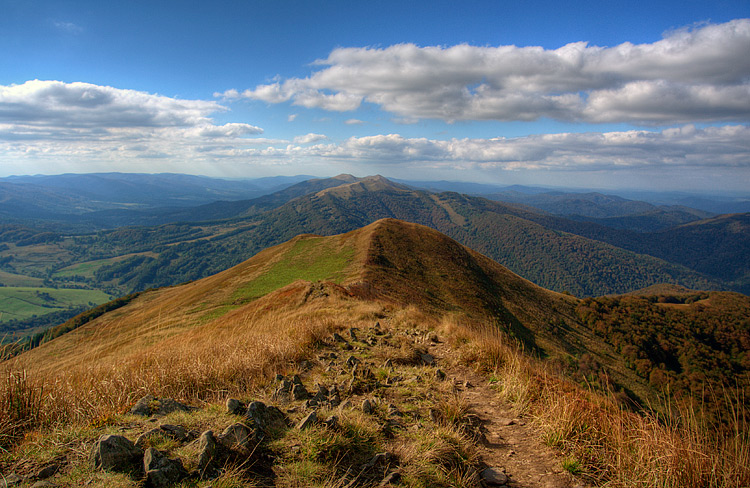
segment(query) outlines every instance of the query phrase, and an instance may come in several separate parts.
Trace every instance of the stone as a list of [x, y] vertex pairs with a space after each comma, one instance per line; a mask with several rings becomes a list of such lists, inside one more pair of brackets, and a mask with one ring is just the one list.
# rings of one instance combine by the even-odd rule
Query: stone
[[0, 488], [12, 487], [20, 484], [23, 482], [23, 478], [14, 473], [12, 473], [2, 479], [2, 484], [0, 484]]
[[384, 477], [384, 478], [378, 486], [383, 487], [390, 485], [394, 485], [399, 483], [401, 479], [401, 474], [397, 471], [393, 471]]
[[138, 469], [138, 464], [143, 455], [143, 450], [137, 447], [129, 440], [123, 436], [117, 435], [102, 435], [95, 443], [90, 454], [89, 460], [94, 469], [101, 469], [105, 471], [130, 472]]
[[369, 399], [365, 399], [362, 403], [362, 407], [361, 405], [362, 411], [366, 414], [370, 414], [374, 412], [374, 406], [370, 400]]
[[134, 415], [147, 416], [163, 416], [176, 411], [190, 411], [190, 407], [172, 399], [160, 399], [150, 395], [145, 395], [131, 408], [130, 413]]
[[158, 428], [169, 437], [179, 442], [187, 442], [190, 440], [190, 436], [186, 428], [182, 426], [178, 425], [167, 424], [163, 424]]
[[333, 336], [334, 341], [341, 343], [347, 343], [346, 339], [345, 339], [340, 335], [338, 333], [334, 333]]
[[305, 400], [310, 396], [303, 384], [299, 383], [299, 384], [295, 383], [292, 389], [292, 395], [294, 399], [298, 401], [301, 400]]
[[154, 448], [150, 448], [145, 451], [143, 461], [143, 465], [147, 480], [147, 484], [155, 488], [160, 488], [172, 485], [189, 476], [180, 459], [169, 459], [162, 453]]
[[445, 380], [446, 378], [446, 374], [441, 369], [437, 369], [435, 373], [436, 378], [441, 381]]
[[435, 357], [428, 353], [419, 353], [420, 358], [423, 363], [427, 365], [433, 365], [435, 362]]
[[59, 471], [61, 465], [52, 463], [46, 466], [36, 473], [36, 478], [42, 480], [49, 478]]
[[254, 426], [265, 434], [269, 434], [276, 431], [286, 428], [287, 424], [285, 415], [280, 409], [274, 406], [266, 406], [263, 402], [255, 401], [248, 406], [245, 416], [253, 422]]
[[247, 447], [253, 437], [253, 431], [245, 425], [241, 423], [236, 423], [226, 428], [217, 438], [218, 442], [228, 448], [231, 448], [235, 446], [243, 447]]
[[328, 429], [334, 429], [339, 426], [338, 425], [338, 417], [335, 415], [333, 415], [327, 419], [324, 423]]
[[317, 422], [317, 411], [313, 411], [306, 416], [303, 420], [301, 420], [297, 426], [298, 430], [304, 430], [308, 428]]
[[58, 486], [47, 480], [40, 480], [31, 485], [31, 488], [53, 488]]
[[227, 413], [232, 414], [241, 414], [244, 407], [243, 403], [240, 400], [232, 398], [227, 398], [226, 405]]
[[213, 475], [216, 468], [214, 461], [216, 459], [217, 449], [217, 441], [212, 431], [208, 430], [201, 434], [198, 443], [199, 456], [198, 461], [198, 469], [200, 478], [205, 479]]
[[485, 483], [490, 486], [499, 486], [506, 485], [508, 481], [507, 475], [503, 472], [502, 468], [494, 467], [489, 467], [480, 472], [480, 477]]
[[349, 328], [349, 332], [350, 336], [353, 341], [358, 341], [358, 339], [356, 333], [357, 329], [355, 328]]

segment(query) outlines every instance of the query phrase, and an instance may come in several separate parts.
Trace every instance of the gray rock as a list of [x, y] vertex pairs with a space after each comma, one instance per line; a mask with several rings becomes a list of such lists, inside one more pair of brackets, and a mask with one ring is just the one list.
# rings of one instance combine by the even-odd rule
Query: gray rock
[[216, 468], [214, 461], [216, 459], [217, 449], [217, 441], [212, 431], [208, 430], [201, 435], [198, 442], [199, 455], [198, 464], [198, 468], [199, 474], [202, 479], [212, 476]]
[[5, 476], [0, 485], [0, 488], [12, 487], [20, 484], [23, 482], [23, 478], [14, 473], [12, 473], [7, 476]]
[[59, 471], [61, 465], [52, 463], [46, 466], [36, 473], [36, 478], [42, 480], [49, 478]]
[[263, 402], [255, 401], [248, 406], [245, 416], [253, 422], [255, 427], [267, 434], [286, 428], [287, 425], [285, 416], [281, 410], [274, 406], [266, 406]]
[[297, 384], [295, 383], [292, 389], [292, 395], [294, 399], [298, 401], [301, 400], [306, 400], [310, 395], [302, 383]]
[[420, 358], [423, 363], [427, 365], [433, 365], [435, 362], [435, 357], [428, 353], [419, 353]]
[[90, 454], [89, 460], [94, 469], [101, 469], [105, 471], [130, 472], [138, 469], [138, 464], [143, 455], [143, 450], [137, 447], [129, 440], [123, 436], [117, 435], [102, 435], [94, 445]]
[[190, 411], [190, 407], [172, 399], [160, 399], [150, 395], [146, 395], [139, 400], [133, 407], [130, 412], [131, 414], [143, 416], [163, 416], [176, 411]]
[[218, 442], [228, 448], [231, 448], [235, 446], [246, 447], [248, 446], [253, 438], [253, 431], [245, 425], [241, 423], [236, 423], [226, 428], [217, 438]]
[[489, 467], [484, 469], [480, 474], [481, 479], [488, 485], [493, 486], [501, 486], [507, 484], [508, 480], [507, 475], [503, 472], [502, 468], [496, 467]]
[[190, 440], [189, 434], [186, 428], [182, 426], [178, 425], [166, 424], [162, 424], [159, 429], [169, 437], [179, 442], [186, 442]]
[[161, 452], [153, 448], [150, 448], [146, 450], [143, 460], [143, 465], [147, 480], [147, 484], [155, 488], [162, 488], [177, 483], [188, 476], [188, 473], [179, 459], [169, 459]]
[[226, 402], [226, 408], [228, 413], [233, 414], [241, 414], [244, 409], [244, 404], [240, 400], [232, 398], [228, 398]]
[[308, 428], [318, 421], [316, 411], [313, 411], [305, 417], [297, 426], [298, 430], [304, 430]]

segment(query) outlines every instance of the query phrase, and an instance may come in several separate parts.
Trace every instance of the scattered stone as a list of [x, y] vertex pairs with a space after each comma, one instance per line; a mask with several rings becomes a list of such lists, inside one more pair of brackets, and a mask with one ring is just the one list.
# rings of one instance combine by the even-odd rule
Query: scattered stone
[[294, 399], [298, 401], [301, 400], [305, 400], [310, 396], [303, 384], [299, 383], [295, 383], [292, 388], [292, 395]]
[[253, 437], [253, 433], [251, 429], [242, 423], [236, 423], [231, 425], [224, 430], [221, 435], [218, 436], [217, 441], [224, 446], [231, 449], [234, 446], [247, 447]]
[[349, 328], [349, 332], [350, 336], [353, 341], [358, 341], [358, 339], [356, 333], [356, 332], [358, 329], [351, 327], [353, 328]]
[[187, 442], [191, 440], [188, 431], [183, 426], [168, 424], [162, 424], [159, 429], [163, 432], [168, 436], [173, 439], [180, 442]]
[[37, 473], [35, 477], [38, 479], [43, 480], [49, 478], [59, 471], [61, 465], [53, 463], [46, 466], [39, 471]]
[[106, 471], [129, 472], [135, 470], [138, 462], [143, 456], [143, 450], [137, 447], [129, 440], [123, 436], [117, 435], [102, 435], [94, 445], [89, 458], [94, 469], [101, 469]]
[[303, 419], [297, 426], [298, 430], [304, 430], [312, 425], [317, 422], [317, 414], [315, 410], [314, 410]]
[[190, 411], [190, 407], [172, 399], [160, 399], [150, 395], [146, 395], [139, 400], [132, 408], [130, 413], [134, 415], [147, 416], [163, 416], [176, 411]]
[[397, 471], [393, 471], [384, 478], [378, 486], [383, 487], [390, 485], [395, 485], [399, 483], [401, 479], [401, 474]]
[[58, 486], [47, 480], [40, 480], [31, 485], [31, 488], [53, 488]]
[[488, 485], [493, 486], [499, 486], [506, 485], [508, 481], [507, 475], [503, 472], [502, 468], [494, 467], [489, 467], [484, 469], [480, 474], [481, 479]]
[[243, 403], [239, 400], [232, 398], [228, 398], [226, 402], [226, 408], [228, 413], [233, 414], [241, 414], [245, 407]]
[[215, 473], [216, 467], [214, 461], [216, 457], [217, 449], [217, 441], [212, 431], [208, 430], [201, 435], [198, 444], [199, 453], [198, 464], [199, 478], [204, 479], [209, 478]]
[[274, 431], [284, 429], [287, 425], [285, 416], [281, 410], [274, 406], [267, 406], [263, 403], [259, 401], [253, 401], [248, 407], [245, 416], [253, 422], [255, 427], [260, 430], [265, 434], [269, 434]]
[[365, 399], [362, 403], [362, 407], [361, 405], [362, 410], [365, 414], [369, 414], [373, 413], [375, 409], [373, 404], [372, 403], [369, 399]]
[[188, 473], [179, 459], [169, 459], [161, 452], [153, 448], [149, 448], [145, 453], [143, 460], [143, 465], [147, 480], [147, 484], [155, 488], [159, 488], [171, 485], [176, 483], [187, 477]]
[[334, 333], [333, 336], [334, 341], [341, 343], [347, 343], [346, 339], [345, 339], [340, 335], [338, 333]]
[[320, 396], [324, 398], [329, 396], [330, 394], [329, 390], [323, 385], [319, 384], [317, 384], [318, 393], [317, 391], [316, 397]]
[[435, 373], [436, 378], [441, 381], [445, 380], [446, 378], [446, 373], [441, 370], [442, 369], [437, 369]]
[[10, 475], [4, 477], [3, 484], [0, 484], [0, 487], [3, 488], [17, 486], [23, 482], [23, 478], [12, 472]]
[[433, 365], [435, 362], [435, 357], [428, 353], [419, 353], [420, 358], [422, 362], [426, 365]]

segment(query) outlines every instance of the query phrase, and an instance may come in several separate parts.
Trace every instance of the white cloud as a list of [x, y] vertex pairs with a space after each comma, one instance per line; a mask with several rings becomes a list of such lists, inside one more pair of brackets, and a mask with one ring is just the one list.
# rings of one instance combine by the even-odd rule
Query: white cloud
[[352, 118], [353, 119], [348, 119], [344, 121], [344, 124], [349, 125], [360, 125], [364, 124], [364, 121], [358, 119]]
[[575, 42], [553, 50], [536, 47], [501, 46], [481, 47], [468, 45], [419, 47], [410, 43], [381, 48], [338, 48], [316, 63], [320, 68], [308, 77], [279, 80], [240, 93], [233, 89], [225, 93], [226, 97], [244, 97], [274, 103], [291, 102], [297, 105], [335, 111], [352, 111], [367, 101], [406, 119], [427, 118], [447, 120], [534, 120], [546, 118], [568, 121], [601, 122], [641, 122], [657, 124], [691, 121], [746, 121], [750, 115], [750, 19], [738, 19], [722, 24], [696, 26], [669, 33], [661, 40], [648, 44], [625, 43], [612, 47], [589, 46], [587, 42]]
[[322, 134], [309, 133], [305, 135], [295, 137], [293, 141], [296, 144], [307, 144], [324, 140], [328, 139], [328, 137]]
[[293, 122], [298, 116], [298, 114], [294, 113], [296, 114], [290, 114], [287, 118], [288, 122]]

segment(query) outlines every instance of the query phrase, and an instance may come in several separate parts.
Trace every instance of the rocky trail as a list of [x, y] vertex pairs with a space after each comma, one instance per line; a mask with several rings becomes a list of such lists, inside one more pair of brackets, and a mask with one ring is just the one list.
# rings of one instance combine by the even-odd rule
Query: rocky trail
[[[94, 431], [95, 436], [75, 448], [80, 452], [58, 455], [51, 464], [26, 459], [5, 467], [0, 486], [37, 487], [103, 486], [144, 487], [313, 486], [340, 488], [379, 486], [446, 486], [530, 488], [584, 488], [585, 484], [563, 469], [562, 458], [542, 442], [531, 421], [513, 413], [511, 406], [502, 402], [493, 385], [468, 364], [460, 363], [458, 351], [434, 332], [413, 328], [398, 328], [385, 321], [363, 328], [349, 328], [317, 342], [310, 357], [290, 366], [267, 385], [241, 399], [227, 398], [225, 407], [190, 407], [170, 399], [145, 396], [120, 420]], [[328, 479], [308, 484], [303, 476], [316, 470], [307, 466], [313, 460], [331, 458]], [[114, 483], [105, 476], [110, 472], [126, 473], [125, 484]], [[370, 444], [343, 438], [354, 430], [359, 437], [378, 439]], [[446, 450], [444, 438], [452, 436], [456, 445]], [[236, 482], [226, 482], [228, 470]], [[426, 446], [441, 444], [443, 450]]]

